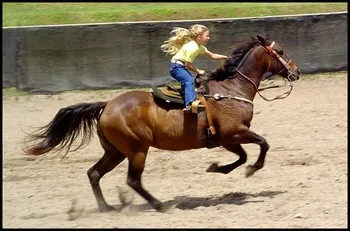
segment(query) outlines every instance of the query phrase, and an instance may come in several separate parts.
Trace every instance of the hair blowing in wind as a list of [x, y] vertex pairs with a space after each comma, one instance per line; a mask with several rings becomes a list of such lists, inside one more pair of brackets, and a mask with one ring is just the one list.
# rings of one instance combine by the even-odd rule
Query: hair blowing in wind
[[190, 29], [187, 29], [179, 27], [175, 27], [170, 33], [172, 36], [167, 40], [163, 42], [165, 43], [161, 46], [161, 50], [166, 53], [173, 55], [177, 53], [177, 52], [184, 44], [188, 42], [192, 39], [192, 40], [198, 36], [206, 31], [208, 31], [208, 28], [202, 25], [197, 24], [190, 26]]

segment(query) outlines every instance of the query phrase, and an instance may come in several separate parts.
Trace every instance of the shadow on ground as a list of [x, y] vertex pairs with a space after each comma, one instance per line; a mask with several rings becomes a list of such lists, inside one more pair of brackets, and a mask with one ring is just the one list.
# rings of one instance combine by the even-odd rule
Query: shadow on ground
[[255, 198], [262, 198], [266, 197], [271, 198], [275, 196], [287, 192], [285, 191], [265, 191], [255, 194], [236, 192], [225, 194], [219, 197], [210, 196], [208, 197], [195, 197], [183, 196], [175, 197], [174, 200], [168, 201], [164, 203], [176, 204], [176, 208], [184, 210], [190, 209], [194, 209], [201, 206], [207, 207], [212, 206], [216, 206], [222, 204], [227, 204], [242, 205], [248, 203], [257, 203], [265, 201], [260, 199], [260, 200]]
[[[288, 192], [286, 191], [263, 191], [258, 193], [248, 193], [236, 192], [225, 194], [219, 197], [215, 196], [202, 197], [180, 196], [176, 197], [172, 200], [164, 201], [163, 204], [166, 209], [173, 208], [177, 208], [183, 210], [188, 210], [195, 209], [202, 206], [205, 207], [216, 206], [222, 204], [242, 205], [249, 203], [257, 203], [264, 202], [264, 198], [272, 198], [276, 196]], [[129, 210], [139, 211], [143, 211], [153, 209], [147, 202], [143, 204], [135, 205], [129, 204]], [[122, 209], [119, 204], [118, 206], [113, 206], [116, 208], [119, 206], [118, 210]]]
[[[176, 197], [172, 200], [164, 201], [163, 203], [165, 212], [173, 208], [184, 210], [192, 210], [202, 206], [205, 207], [215, 206], [223, 204], [234, 205], [241, 205], [249, 203], [259, 203], [264, 202], [264, 198], [272, 198], [276, 196], [287, 192], [285, 191], [262, 191], [262, 192], [253, 194], [249, 193], [236, 192], [225, 194], [221, 196], [196, 197], [186, 196], [180, 196]], [[148, 203], [146, 203], [135, 205], [131, 203], [129, 204], [124, 204], [112, 205], [116, 209], [111, 212], [119, 213], [142, 212], [152, 210], [156, 212]], [[75, 208], [74, 211], [77, 214], [72, 214], [72, 210], [67, 212], [69, 220], [73, 220], [84, 217], [87, 217], [93, 214], [99, 213], [97, 208], [85, 210], [84, 205], [80, 205], [81, 208]], [[33, 213], [26, 216], [22, 217], [22, 219], [38, 219], [50, 216], [57, 215], [57, 213], [49, 213], [45, 214]]]

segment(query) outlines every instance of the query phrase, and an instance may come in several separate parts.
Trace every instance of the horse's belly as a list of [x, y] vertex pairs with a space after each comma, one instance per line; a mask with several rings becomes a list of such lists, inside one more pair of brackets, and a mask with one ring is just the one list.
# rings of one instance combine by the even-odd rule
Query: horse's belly
[[201, 148], [205, 146], [206, 140], [204, 129], [200, 124], [187, 122], [183, 118], [179, 117], [176, 119], [160, 120], [156, 122], [154, 127], [153, 132], [152, 146], [157, 148], [169, 150], [181, 150]]

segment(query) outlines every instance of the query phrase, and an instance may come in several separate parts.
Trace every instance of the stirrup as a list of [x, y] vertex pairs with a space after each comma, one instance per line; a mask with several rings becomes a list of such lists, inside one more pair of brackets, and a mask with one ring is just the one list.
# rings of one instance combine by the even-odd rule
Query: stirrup
[[202, 101], [196, 100], [194, 101], [193, 101], [190, 107], [191, 107], [191, 112], [194, 113], [198, 114], [198, 113], [206, 110], [205, 104], [204, 106], [201, 102]]

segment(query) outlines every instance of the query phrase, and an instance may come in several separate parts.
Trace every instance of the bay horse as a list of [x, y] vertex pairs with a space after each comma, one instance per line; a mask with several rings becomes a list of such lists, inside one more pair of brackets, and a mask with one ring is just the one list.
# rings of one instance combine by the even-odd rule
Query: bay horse
[[[206, 147], [207, 136], [206, 138], [207, 119], [204, 113], [192, 114], [184, 113], [181, 107], [168, 103], [157, 98], [150, 92], [134, 90], [122, 94], [108, 101], [91, 103], [81, 103], [60, 109], [51, 122], [28, 135], [25, 140], [28, 145], [23, 149], [26, 154], [39, 155], [52, 151], [58, 151], [65, 148], [69, 151], [74, 140], [81, 134], [81, 143], [75, 150], [88, 144], [92, 136], [93, 128], [96, 128], [100, 143], [104, 151], [102, 158], [89, 169], [87, 173], [100, 213], [115, 209], [106, 203], [99, 184], [100, 179], [124, 160], [128, 160], [127, 184], [146, 200], [156, 211], [163, 211], [164, 207], [161, 201], [152, 196], [142, 185], [141, 178], [143, 172], [148, 151], [151, 146], [160, 149], [176, 151], [202, 148]], [[220, 166], [215, 163], [208, 167], [207, 172], [215, 172], [227, 174], [247, 161], [247, 154], [240, 144], [254, 143], [260, 146], [260, 153], [255, 164], [247, 166], [246, 177], [263, 168], [266, 154], [269, 146], [265, 138], [255, 133], [249, 129], [253, 114], [253, 100], [256, 94], [263, 75], [268, 72], [292, 81], [299, 80], [300, 71], [297, 67], [276, 42], [272, 42], [258, 34], [257, 37], [245, 43], [233, 51], [230, 57], [212, 73], [208, 74], [207, 82], [211, 93], [218, 93], [222, 95], [235, 95], [240, 97], [220, 100], [208, 98], [207, 106], [211, 113], [213, 124], [215, 126], [218, 145], [239, 156], [238, 160], [229, 164]]]

